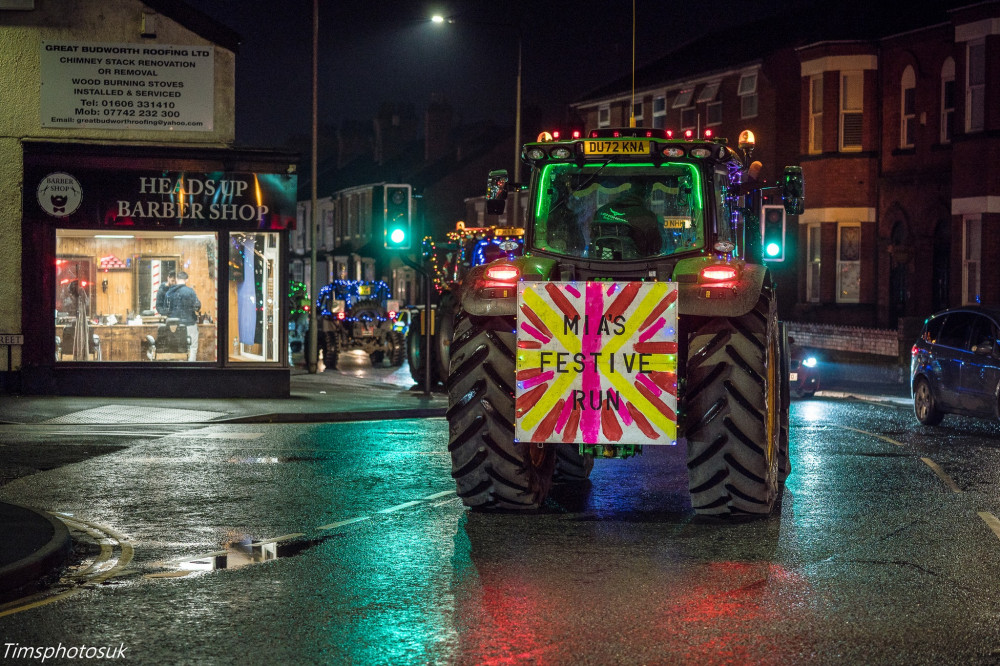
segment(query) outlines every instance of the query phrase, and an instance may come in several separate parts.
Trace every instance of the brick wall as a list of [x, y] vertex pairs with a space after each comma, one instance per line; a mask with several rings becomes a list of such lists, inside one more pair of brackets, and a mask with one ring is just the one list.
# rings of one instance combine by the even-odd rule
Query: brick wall
[[802, 347], [835, 350], [860, 354], [895, 357], [899, 356], [899, 334], [897, 330], [887, 329], [879, 329], [794, 322], [785, 322], [789, 336], [794, 338], [797, 345]]

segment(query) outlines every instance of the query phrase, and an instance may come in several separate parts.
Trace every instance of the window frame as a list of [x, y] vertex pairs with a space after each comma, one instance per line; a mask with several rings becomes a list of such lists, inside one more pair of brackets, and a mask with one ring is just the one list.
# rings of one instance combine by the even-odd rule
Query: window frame
[[809, 132], [807, 153], [812, 154], [822, 153], [823, 133], [823, 73], [810, 76], [809, 85]]
[[[942, 66], [940, 94], [941, 94], [939, 140], [943, 144], [950, 144], [953, 138], [956, 88], [955, 90], [955, 63], [953, 58], [947, 57]], [[951, 87], [951, 106], [948, 106], [948, 87], [949, 83]]]
[[603, 104], [598, 107], [597, 112], [597, 124], [598, 128], [610, 127], [610, 104]]
[[[965, 132], [970, 133], [983, 131], [985, 124], [985, 116], [986, 58], [985, 39], [971, 41], [966, 44], [965, 98], [966, 102], [965, 109]], [[973, 48], [981, 54], [982, 60], [980, 67], [983, 79], [982, 83], [973, 83]]]
[[[982, 216], [979, 214], [963, 215], [962, 226], [962, 305], [976, 304], [980, 303], [982, 284]], [[974, 294], [970, 293], [970, 283], [974, 277]]]
[[822, 301], [822, 275], [821, 271], [822, 261], [822, 225], [818, 223], [807, 224], [807, 247], [806, 260], [807, 264], [806, 279], [806, 302], [817, 303]]
[[653, 96], [652, 111], [652, 127], [661, 129], [665, 127], [667, 111], [666, 106], [666, 95]]
[[[740, 99], [740, 107], [741, 119], [756, 118], [759, 114], [758, 97], [759, 71], [741, 73], [739, 80], [737, 94]], [[746, 85], [745, 82], [751, 82]]]
[[899, 148], [904, 149], [915, 148], [916, 121], [916, 84], [914, 71], [912, 66], [907, 65], [901, 77], [900, 86], [900, 125]]
[[[861, 269], [860, 250], [862, 231], [862, 226], [860, 222], [839, 222], [837, 228], [837, 294], [836, 303], [860, 303], [861, 281]], [[848, 228], [858, 228], [858, 259], [847, 260], [842, 259], [843, 251], [842, 247], [844, 232]], [[847, 287], [844, 283], [845, 271], [851, 268], [857, 268], [857, 284], [852, 291], [846, 291]]]
[[[838, 140], [840, 152], [845, 153], [860, 153], [864, 146], [865, 74], [863, 70], [853, 70], [851, 71], [841, 71], [840, 76], [840, 130]], [[846, 143], [845, 125], [849, 116], [856, 117], [860, 124], [857, 143]], [[849, 96], [855, 86], [850, 84], [855, 76], [859, 79], [856, 85], [858, 95], [857, 106], [847, 106], [856, 103]]]

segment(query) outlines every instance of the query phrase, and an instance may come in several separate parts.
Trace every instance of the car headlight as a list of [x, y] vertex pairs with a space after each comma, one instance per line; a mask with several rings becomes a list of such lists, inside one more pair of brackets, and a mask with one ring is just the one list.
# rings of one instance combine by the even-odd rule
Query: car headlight
[[802, 365], [810, 368], [817, 366], [817, 361], [815, 357], [808, 357], [802, 360]]

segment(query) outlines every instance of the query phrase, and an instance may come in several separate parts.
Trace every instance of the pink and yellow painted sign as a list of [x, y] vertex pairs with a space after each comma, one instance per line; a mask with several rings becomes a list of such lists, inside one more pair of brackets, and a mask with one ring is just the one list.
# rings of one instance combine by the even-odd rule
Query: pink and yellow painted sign
[[520, 282], [518, 288], [515, 437], [518, 441], [599, 444], [676, 444], [677, 376], [677, 284], [664, 282]]

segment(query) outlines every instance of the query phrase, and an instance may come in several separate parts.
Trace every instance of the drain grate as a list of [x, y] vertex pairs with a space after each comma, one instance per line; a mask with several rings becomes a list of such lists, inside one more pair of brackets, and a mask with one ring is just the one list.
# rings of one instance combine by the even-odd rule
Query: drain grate
[[139, 424], [178, 423], [198, 423], [207, 422], [224, 415], [224, 412], [118, 405], [105, 405], [68, 414], [41, 422], [48, 424]]

